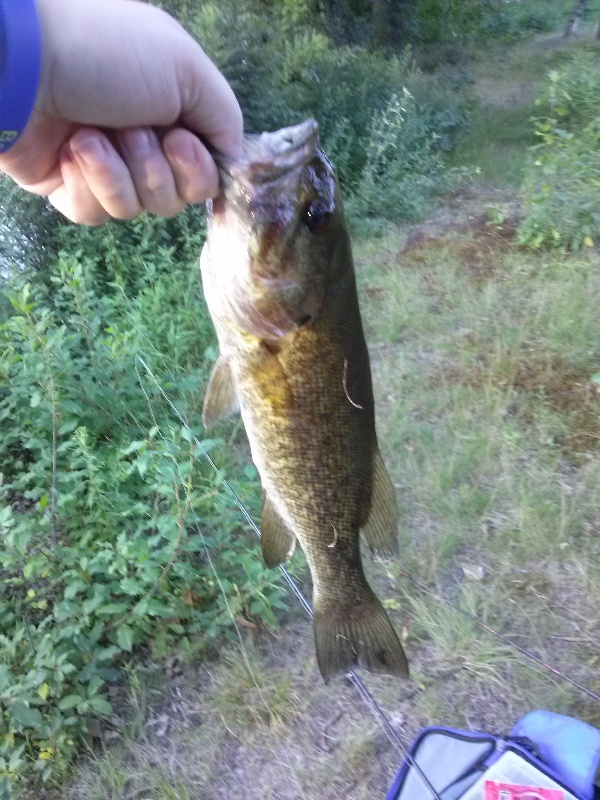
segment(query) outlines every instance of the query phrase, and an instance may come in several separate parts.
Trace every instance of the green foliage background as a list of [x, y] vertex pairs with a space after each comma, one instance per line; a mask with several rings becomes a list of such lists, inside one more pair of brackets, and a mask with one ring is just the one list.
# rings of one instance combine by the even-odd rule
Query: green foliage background
[[[218, 636], [230, 634], [234, 617], [246, 612], [272, 626], [283, 599], [277, 575], [263, 568], [254, 539], [244, 531], [234, 505], [219, 487], [226, 470], [217, 477], [203, 458], [203, 450], [216, 450], [226, 469], [228, 458], [217, 440], [196, 442], [163, 402], [143, 369], [138, 377], [134, 355], [142, 353], [203, 441], [199, 412], [213, 345], [212, 329], [200, 299], [197, 259], [203, 233], [198, 210], [169, 221], [140, 218], [130, 225], [109, 225], [96, 230], [59, 226], [60, 253], [44, 265], [43, 277], [27, 266], [8, 280], [2, 292], [12, 307], [0, 326], [0, 560], [0, 766], [6, 796], [13, 781], [34, 770], [45, 781], [65, 768], [93, 716], [110, 716], [112, 709], [105, 695], [106, 684], [119, 679], [118, 667], [136, 647], [146, 647], [158, 658], [176, 644], [179, 650], [207, 651]], [[230, 478], [241, 496], [256, 494], [253, 466]]]
[[[335, 45], [326, 33], [323, 15], [315, 15], [309, 2], [260, 3], [255, 0], [227, 0], [217, 3], [205, 2], [190, 20], [190, 27], [232, 84], [242, 107], [248, 132], [271, 130], [299, 122], [312, 115], [319, 123], [322, 144], [335, 166], [346, 196], [370, 197], [352, 209], [370, 217], [411, 219], [422, 213], [430, 197], [447, 187], [447, 180], [439, 154], [451, 148], [455, 134], [466, 123], [468, 104], [456, 95], [456, 83], [439, 81], [433, 86], [425, 80], [409, 48], [392, 53], [350, 44]], [[371, 191], [375, 153], [381, 146], [386, 150], [385, 160], [394, 173], [395, 194], [392, 202], [383, 196], [391, 181], [378, 194]], [[231, 30], [243, 29], [243, 38], [231, 37]], [[401, 114], [397, 113], [398, 97], [403, 97]], [[412, 191], [405, 191], [407, 181]]]
[[523, 198], [526, 216], [519, 230], [519, 242], [535, 248], [546, 247], [577, 249], [597, 245], [600, 241], [600, 211], [598, 200], [600, 192], [600, 73], [597, 54], [591, 51], [581, 53], [571, 59], [564, 68], [550, 71], [546, 89], [538, 103], [547, 114], [536, 121], [536, 132], [540, 141], [532, 150], [525, 172], [523, 187]]

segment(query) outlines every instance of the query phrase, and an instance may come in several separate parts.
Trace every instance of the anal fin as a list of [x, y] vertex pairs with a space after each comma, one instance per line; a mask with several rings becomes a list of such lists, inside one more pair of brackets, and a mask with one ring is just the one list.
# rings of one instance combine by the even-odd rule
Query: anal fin
[[240, 411], [239, 401], [229, 363], [220, 355], [213, 368], [208, 385], [203, 407], [202, 419], [204, 425], [207, 429], [213, 426], [218, 422]]
[[281, 518], [265, 491], [263, 491], [263, 500], [261, 524], [261, 545], [263, 557], [266, 565], [271, 568], [275, 567], [289, 559], [294, 552], [296, 539], [295, 535]]
[[374, 451], [373, 462], [372, 495], [369, 515], [366, 524], [362, 527], [362, 532], [369, 547], [373, 553], [383, 558], [390, 558], [398, 554], [397, 511], [394, 489], [377, 446]]

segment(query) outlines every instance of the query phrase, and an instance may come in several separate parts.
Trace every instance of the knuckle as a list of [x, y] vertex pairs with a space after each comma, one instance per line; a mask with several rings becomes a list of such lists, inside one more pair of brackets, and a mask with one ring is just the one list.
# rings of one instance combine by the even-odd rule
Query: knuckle
[[96, 195], [98, 202], [109, 215], [117, 219], [126, 220], [132, 219], [140, 214], [143, 209], [143, 207], [135, 193], [130, 192], [125, 188], [113, 188], [111, 191], [103, 192]]

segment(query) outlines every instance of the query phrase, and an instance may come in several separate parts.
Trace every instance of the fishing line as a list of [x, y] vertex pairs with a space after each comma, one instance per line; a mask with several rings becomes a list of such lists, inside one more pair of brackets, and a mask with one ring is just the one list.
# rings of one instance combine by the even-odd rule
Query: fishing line
[[[257, 690], [265, 709], [269, 710], [268, 704], [265, 698], [262, 690], [257, 681], [254, 670], [248, 657], [244, 643], [242, 634], [232, 610], [221, 580], [212, 558], [204, 537], [199, 527], [196, 524], [194, 527], [200, 539], [205, 555], [224, 600], [227, 613], [235, 629], [245, 666]], [[167, 441], [161, 431], [155, 416], [152, 404], [149, 396], [146, 391], [144, 386], [140, 383], [142, 391], [146, 399], [151, 416], [160, 436], [167, 445]], [[175, 465], [188, 500], [191, 504], [191, 499], [186, 482], [181, 472], [179, 465], [173, 455], [169, 454]], [[136, 365], [136, 372], [139, 380], [140, 376]], [[207, 454], [201, 447], [205, 455]]]
[[[476, 624], [522, 655], [568, 683], [578, 690], [600, 703], [600, 696], [562, 672], [555, 667], [481, 621], [479, 618], [460, 608], [457, 604], [438, 594], [408, 573], [400, 572], [416, 586], [440, 602], [448, 606]], [[364, 701], [377, 718], [389, 739], [398, 749], [415, 770], [423, 783], [431, 793], [434, 800], [441, 800], [440, 796], [422, 770], [410, 754], [384, 712], [361, 679], [354, 671], [350, 670], [346, 677], [354, 685]], [[186, 421], [164, 390], [151, 370], [140, 355], [136, 353], [136, 372], [141, 388], [148, 400], [137, 365], [138, 361], [143, 366], [163, 397], [184, 427], [192, 432], [193, 440], [216, 473], [220, 475], [220, 471], [208, 452], [206, 452]], [[279, 565], [279, 569], [308, 616], [314, 617], [311, 606], [284, 565]], [[243, 515], [256, 535], [260, 538], [260, 530], [234, 489], [225, 478], [221, 481], [235, 501]], [[151, 410], [153, 420], [156, 424], [155, 416]]]
[[[587, 622], [588, 620], [582, 615], [573, 610], [568, 608], [564, 603], [557, 602], [555, 601], [550, 607], [554, 606], [559, 608], [566, 613], [565, 614], [569, 616], [573, 619], [581, 620]], [[582, 632], [582, 635], [597, 648], [600, 648], [600, 643], [592, 636], [588, 633]]]
[[552, 674], [558, 676], [578, 690], [600, 703], [600, 696], [562, 672], [555, 667], [521, 646], [509, 638], [494, 629], [469, 612], [461, 608], [454, 602], [433, 591], [420, 581], [404, 571], [400, 571], [401, 575], [409, 579], [412, 583], [423, 591], [454, 610], [466, 618], [474, 622], [482, 628], [496, 637], [504, 643], [513, 648], [522, 655], [543, 667]]
[[[393, 727], [386, 714], [371, 693], [363, 681], [354, 670], [349, 670], [346, 677], [355, 687], [373, 715], [377, 718], [388, 739], [394, 744], [402, 755], [414, 769], [424, 785], [431, 794], [433, 800], [442, 800], [440, 796], [422, 769], [409, 752], [398, 733]], [[185, 419], [162, 387], [152, 371], [140, 355], [136, 353], [135, 360], [135, 369], [142, 391], [148, 403], [153, 422], [158, 429], [158, 425], [148, 395], [144, 388], [141, 376], [138, 369], [138, 363], [143, 366], [162, 396], [186, 430], [191, 431], [194, 442], [217, 474], [221, 474], [219, 469], [209, 454], [195, 435]], [[314, 614], [310, 604], [285, 566], [279, 565], [281, 573], [305, 611], [310, 618], [314, 620]], [[255, 534], [260, 538], [261, 534], [260, 529], [231, 485], [227, 480], [222, 478], [222, 484], [231, 495]]]

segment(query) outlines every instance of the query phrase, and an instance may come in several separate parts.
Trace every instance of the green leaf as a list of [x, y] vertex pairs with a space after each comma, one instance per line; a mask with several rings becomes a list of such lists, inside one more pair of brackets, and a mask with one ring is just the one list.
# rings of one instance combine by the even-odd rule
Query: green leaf
[[79, 424], [78, 420], [71, 419], [62, 424], [58, 429], [58, 434], [63, 435], [67, 434], [73, 431]]
[[124, 593], [132, 596], [139, 595], [143, 591], [143, 587], [141, 583], [137, 580], [133, 578], [129, 577], [125, 577], [120, 581], [119, 585], [121, 589]]
[[101, 662], [105, 661], [110, 660], [116, 655], [120, 653], [120, 649], [114, 645], [109, 646], [95, 651], [95, 657], [97, 662]]
[[181, 434], [184, 439], [189, 442], [192, 442], [194, 439], [194, 433], [190, 427], [184, 426], [181, 430]]
[[79, 704], [84, 699], [80, 696], [75, 694], [71, 694], [62, 698], [58, 704], [59, 710], [67, 710], [73, 708]]
[[17, 748], [11, 753], [8, 764], [8, 772], [16, 772], [17, 768], [23, 763], [24, 759], [21, 759], [25, 749], [25, 745], [21, 745], [23, 746]]
[[135, 451], [146, 449], [148, 444], [146, 440], [137, 440], [132, 442], [124, 448], [119, 451], [124, 455], [128, 455]]
[[88, 697], [98, 693], [98, 692], [104, 683], [103, 679], [97, 675], [93, 675], [87, 687], [87, 691]]
[[133, 629], [128, 625], [124, 623], [117, 627], [117, 642], [121, 649], [130, 652], [133, 647]]
[[36, 727], [40, 725], [42, 721], [42, 716], [39, 710], [35, 708], [31, 708], [22, 701], [17, 701], [10, 706], [9, 711], [10, 717], [13, 724], [17, 723], [19, 726]]
[[112, 706], [110, 702], [103, 697], [99, 695], [92, 697], [89, 701], [89, 705], [92, 709], [98, 713], [107, 715], [112, 713]]
[[42, 401], [42, 397], [41, 393], [37, 390], [35, 391], [34, 391], [30, 399], [30, 407], [34, 408], [40, 405], [41, 401]]
[[134, 464], [138, 471], [141, 477], [143, 477], [147, 471], [150, 464], [150, 455], [146, 452], [142, 452], [135, 460]]
[[148, 604], [148, 613], [160, 617], [169, 618], [174, 616], [174, 610], [166, 605], [157, 600], [153, 598], [150, 598]]
[[87, 589], [87, 584], [81, 579], [76, 579], [66, 587], [64, 594], [65, 599], [69, 600], [74, 598], [80, 591]]

